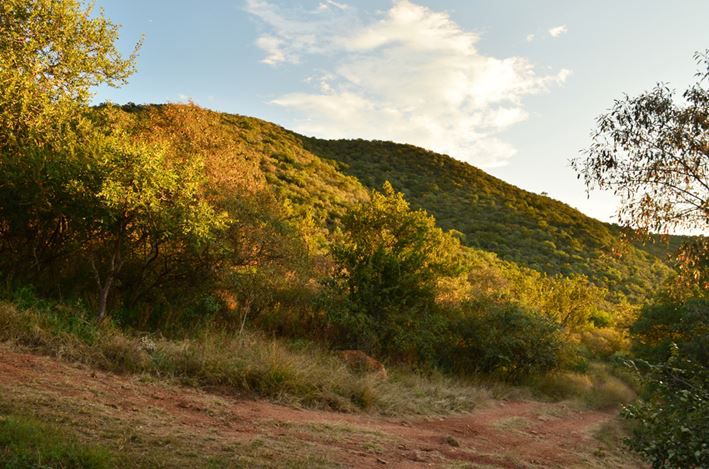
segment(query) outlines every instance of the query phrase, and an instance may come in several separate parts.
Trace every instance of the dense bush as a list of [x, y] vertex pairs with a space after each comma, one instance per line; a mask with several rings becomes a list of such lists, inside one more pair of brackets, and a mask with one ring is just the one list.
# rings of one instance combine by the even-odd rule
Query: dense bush
[[564, 359], [566, 348], [559, 326], [545, 318], [529, 312], [513, 304], [506, 305], [477, 305], [474, 312], [461, 318], [453, 324], [451, 366], [458, 371], [467, 372], [481, 372], [494, 374], [507, 380], [516, 381], [534, 374], [542, 374], [560, 367]]
[[646, 387], [641, 399], [636, 403], [625, 408], [623, 415], [633, 423], [632, 435], [627, 441], [629, 447], [641, 454], [657, 468], [663, 467], [680, 468], [709, 467], [709, 372], [707, 367], [681, 356], [676, 346], [667, 362], [656, 365], [638, 364], [646, 368], [642, 378]]
[[630, 330], [634, 340], [633, 351], [639, 357], [655, 363], [663, 362], [669, 358], [672, 345], [676, 344], [683, 356], [687, 357], [704, 366], [709, 366], [709, 297], [705, 296], [676, 301], [666, 298], [643, 308], [637, 320], [632, 326]]
[[668, 250], [664, 244], [658, 243], [650, 248], [633, 243], [619, 244], [620, 229], [587, 217], [565, 204], [553, 199], [528, 192], [499, 180], [472, 166], [443, 155], [413, 146], [381, 141], [349, 140], [324, 140], [305, 137], [301, 142], [305, 148], [322, 159], [339, 163], [343, 174], [354, 176], [369, 188], [379, 188], [387, 179], [398, 190], [403, 192], [414, 208], [423, 208], [436, 217], [441, 228], [460, 230], [464, 235], [463, 244], [497, 253], [502, 259], [554, 275], [585, 275], [594, 283], [615, 293], [622, 292], [633, 300], [647, 298], [670, 271], [663, 262]]
[[396, 193], [389, 184], [385, 184], [383, 193], [373, 192], [369, 201], [358, 204], [344, 216], [341, 239], [333, 246], [332, 253], [335, 263], [335, 271], [328, 284], [330, 319], [337, 332], [339, 345], [358, 348], [376, 354], [412, 362], [431, 361], [445, 323], [441, 308], [436, 303], [437, 284], [440, 279], [458, 274], [460, 266], [455, 258], [460, 250], [458, 240], [435, 225], [435, 220], [425, 212], [411, 210], [401, 193]]

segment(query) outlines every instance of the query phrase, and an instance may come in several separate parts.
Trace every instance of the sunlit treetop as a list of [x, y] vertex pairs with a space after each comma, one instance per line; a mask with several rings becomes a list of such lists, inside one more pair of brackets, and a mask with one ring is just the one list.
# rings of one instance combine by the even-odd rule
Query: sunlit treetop
[[86, 5], [78, 0], [4, 0], [0, 4], [0, 148], [43, 141], [43, 137], [70, 122], [76, 125], [76, 112], [89, 103], [92, 87], [101, 84], [115, 86], [123, 83], [134, 71], [134, 62], [140, 43], [130, 56], [124, 58], [115, 46], [119, 28], [103, 16], [103, 12], [94, 13], [92, 5]]

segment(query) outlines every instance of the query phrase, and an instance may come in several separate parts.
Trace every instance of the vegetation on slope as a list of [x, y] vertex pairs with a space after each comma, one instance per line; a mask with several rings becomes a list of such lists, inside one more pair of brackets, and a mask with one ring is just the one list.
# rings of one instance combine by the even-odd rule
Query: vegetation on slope
[[190, 331], [190, 337], [172, 340], [153, 335], [130, 333], [110, 323], [97, 324], [80, 307], [49, 303], [35, 299], [25, 293], [20, 301], [22, 308], [6, 302], [0, 303], [0, 341], [41, 353], [88, 365], [106, 371], [149, 375], [191, 386], [221, 390], [228, 393], [256, 396], [287, 404], [348, 412], [364, 410], [386, 415], [439, 415], [470, 410], [489, 398], [488, 391], [471, 383], [438, 374], [422, 375], [411, 371], [392, 369], [388, 380], [351, 369], [336, 355], [311, 342], [270, 339], [256, 332], [246, 332], [237, 335], [211, 328]]
[[[221, 114], [218, 119], [222, 134], [229, 137], [244, 159], [258, 162], [260, 176], [282, 201], [287, 200], [297, 214], [318, 226], [332, 228], [342, 217], [346, 208], [368, 196], [365, 188], [378, 189], [387, 181], [398, 191], [403, 192], [414, 208], [422, 208], [432, 214], [443, 229], [461, 231], [465, 245], [496, 253], [502, 258], [548, 274], [585, 275], [595, 284], [626, 295], [633, 300], [646, 299], [670, 272], [665, 262], [668, 250], [661, 241], [646, 248], [630, 243], [619, 243], [623, 233], [617, 226], [601, 223], [556, 200], [528, 192], [499, 180], [468, 164], [417, 147], [378, 141], [350, 140], [329, 141], [303, 137], [270, 123], [249, 117]], [[142, 116], [144, 129], [174, 125], [166, 116], [172, 106], [129, 106], [122, 107]], [[195, 150], [205, 150], [195, 143]]]
[[470, 165], [414, 146], [379, 141], [347, 140], [328, 141], [310, 138], [302, 140], [305, 147], [321, 157], [339, 162], [342, 173], [355, 176], [367, 186], [377, 188], [387, 180], [398, 190], [403, 192], [415, 208], [424, 208], [435, 216], [441, 227], [462, 232], [464, 244], [497, 253], [501, 257], [544, 272], [563, 275], [584, 274], [596, 284], [626, 294], [634, 299], [644, 298], [669, 272], [663, 261], [631, 244], [619, 246], [620, 229], [595, 220], [556, 200], [522, 190], [493, 177]]

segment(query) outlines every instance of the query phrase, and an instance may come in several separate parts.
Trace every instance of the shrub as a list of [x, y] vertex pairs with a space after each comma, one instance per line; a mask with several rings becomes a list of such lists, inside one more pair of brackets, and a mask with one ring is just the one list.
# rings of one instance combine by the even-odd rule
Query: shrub
[[585, 351], [590, 357], [597, 358], [607, 359], [616, 354], [628, 349], [628, 341], [622, 332], [616, 329], [608, 327], [598, 328], [593, 327], [583, 331], [580, 335], [580, 341]]
[[439, 280], [458, 275], [461, 268], [458, 257], [460, 246], [459, 240], [436, 226], [435, 219], [422, 210], [412, 210], [402, 194], [396, 192], [388, 182], [381, 193], [372, 191], [369, 201], [358, 204], [347, 213], [342, 222], [342, 235], [332, 248], [335, 270], [328, 283], [328, 298], [331, 323], [337, 332], [339, 345], [363, 350], [374, 355], [385, 355], [398, 360], [414, 362], [431, 362], [445, 319], [435, 300]]
[[670, 355], [672, 344], [676, 344], [683, 356], [709, 367], [709, 311], [709, 297], [699, 297], [677, 302], [667, 299], [645, 307], [630, 330], [634, 340], [633, 349], [634, 353], [642, 359], [657, 363], [666, 361]]
[[633, 422], [632, 436], [626, 440], [627, 445], [647, 459], [655, 467], [674, 467], [678, 468], [701, 467], [709, 467], [709, 386], [709, 373], [705, 367], [680, 355], [678, 348], [674, 347], [671, 357], [664, 363], [657, 365], [650, 365], [645, 362], [637, 362], [648, 370], [641, 376], [645, 385], [644, 393], [639, 401], [624, 408], [623, 416]]
[[511, 381], [518, 381], [527, 376], [546, 373], [561, 366], [566, 349], [559, 327], [548, 319], [533, 314], [511, 304], [502, 306], [493, 305], [486, 311], [465, 316], [454, 324], [453, 335], [457, 337], [453, 351], [452, 366], [464, 372], [481, 372], [494, 374]]
[[631, 386], [623, 380], [610, 372], [614, 371], [608, 365], [596, 363], [591, 365], [585, 373], [562, 371], [551, 373], [545, 376], [535, 378], [531, 383], [534, 389], [549, 397], [559, 400], [573, 398], [579, 399], [591, 408], [600, 409], [610, 409], [632, 401], [636, 397], [636, 393]]

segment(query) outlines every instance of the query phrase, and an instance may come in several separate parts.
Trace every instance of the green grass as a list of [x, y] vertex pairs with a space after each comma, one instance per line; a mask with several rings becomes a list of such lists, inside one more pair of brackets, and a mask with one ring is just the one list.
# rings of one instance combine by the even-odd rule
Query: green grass
[[106, 468], [119, 467], [119, 459], [108, 449], [98, 446], [84, 444], [58, 427], [44, 423], [30, 417], [0, 414], [0, 468], [11, 468]]

